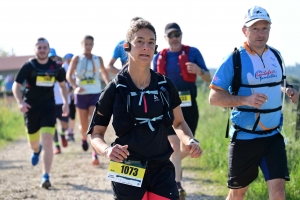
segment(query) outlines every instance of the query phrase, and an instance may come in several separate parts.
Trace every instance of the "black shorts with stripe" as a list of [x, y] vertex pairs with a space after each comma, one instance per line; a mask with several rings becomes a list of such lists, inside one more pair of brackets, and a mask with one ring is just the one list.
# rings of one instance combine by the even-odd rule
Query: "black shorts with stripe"
[[44, 105], [36, 107], [33, 104], [24, 115], [24, 119], [28, 134], [33, 134], [40, 130], [40, 128], [45, 127], [53, 127], [54, 129], [56, 122], [56, 111], [54, 102], [52, 103], [45, 103]]
[[231, 141], [229, 146], [228, 165], [229, 169], [228, 176], [227, 187], [233, 189], [237, 189], [242, 188], [247, 186], [257, 178], [258, 174], [258, 168], [260, 167], [264, 175], [266, 181], [274, 179], [284, 179], [289, 182], [290, 178], [287, 166], [287, 159], [284, 141], [283, 136], [279, 133], [272, 136], [263, 138], [259, 138], [250, 140], [239, 140]]

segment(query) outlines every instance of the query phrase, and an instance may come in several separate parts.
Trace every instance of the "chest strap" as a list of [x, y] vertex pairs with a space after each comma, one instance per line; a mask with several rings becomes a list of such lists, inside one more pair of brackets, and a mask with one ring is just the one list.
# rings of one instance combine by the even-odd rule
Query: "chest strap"
[[[246, 112], [252, 112], [259, 113], [259, 114], [254, 124], [253, 129], [249, 132], [253, 133], [256, 133], [256, 132], [255, 129], [256, 129], [258, 124], [260, 120], [260, 116], [261, 112], [263, 114], [274, 112], [281, 110], [282, 106], [279, 106], [279, 107], [272, 109], [255, 109], [239, 108], [233, 108], [236, 110]], [[247, 130], [248, 129], [243, 129], [243, 131], [246, 130]], [[263, 131], [259, 131], [257, 132], [261, 132]], [[274, 128], [277, 129], [277, 128], [278, 127]], [[259, 134], [261, 133], [257, 133], [258, 134]], [[248, 131], [244, 131], [246, 132]], [[263, 132], [265, 132], [264, 130]]]
[[282, 109], [282, 106], [279, 106], [279, 107], [272, 109], [257, 109], [243, 108], [239, 108], [235, 107], [234, 110], [246, 112], [262, 113], [264, 114], [278, 111]]
[[135, 118], [136, 120], [140, 120], [139, 124], [140, 123], [141, 124], [148, 123], [148, 125], [151, 131], [153, 131], [156, 129], [154, 128], [153, 127], [151, 123], [151, 121], [163, 120], [161, 119], [163, 119], [163, 115], [160, 115], [160, 116], [152, 118], [153, 119], [147, 118]]
[[[148, 91], [141, 91], [140, 93], [139, 106], [141, 106], [142, 100], [143, 95], [146, 94], [154, 94], [158, 95], [158, 90], [151, 91], [147, 90]], [[130, 95], [132, 96], [136, 96], [139, 95], [135, 92], [130, 92]]]
[[276, 127], [271, 129], [267, 130], [256, 131], [252, 129], [253, 130], [249, 130], [238, 126], [239, 125], [234, 124], [233, 126], [236, 130], [237, 131], [241, 131], [249, 133], [262, 135], [267, 134], [268, 134], [279, 128], [279, 126]]
[[260, 84], [251, 85], [243, 84], [241, 82], [240, 86], [243, 87], [252, 88], [267, 87], [273, 87], [279, 85], [283, 84], [282, 83], [282, 80], [279, 82], [268, 83]]

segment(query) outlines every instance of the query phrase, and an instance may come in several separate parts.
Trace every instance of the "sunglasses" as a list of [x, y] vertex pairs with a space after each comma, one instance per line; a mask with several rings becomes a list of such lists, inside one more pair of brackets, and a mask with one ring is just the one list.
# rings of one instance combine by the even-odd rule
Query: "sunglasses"
[[181, 36], [181, 32], [174, 32], [169, 34], [168, 33], [168, 38], [172, 39], [173, 38], [175, 37], [178, 38]]

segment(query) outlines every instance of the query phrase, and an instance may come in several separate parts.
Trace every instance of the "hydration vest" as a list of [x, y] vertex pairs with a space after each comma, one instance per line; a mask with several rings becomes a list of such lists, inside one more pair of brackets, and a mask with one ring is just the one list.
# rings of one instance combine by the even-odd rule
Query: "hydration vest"
[[[132, 92], [129, 85], [126, 80], [127, 78], [123, 76], [121, 71], [113, 80], [116, 86], [114, 106], [120, 106], [119, 109], [126, 108], [126, 113], [121, 115], [117, 113], [118, 109], [113, 109], [113, 125], [118, 137], [125, 134], [129, 131], [136, 126], [140, 126], [140, 127], [149, 129], [154, 132], [157, 127], [163, 123], [166, 128], [170, 127], [173, 123], [174, 118], [172, 110], [170, 103], [169, 94], [169, 88], [167, 82], [166, 77], [158, 73], [154, 72], [157, 76], [156, 83], [157, 89], [151, 90], [143, 90], [136, 92]], [[143, 106], [142, 103], [146, 103], [146, 99], [144, 95], [154, 95], [162, 102], [163, 106], [163, 111], [161, 115], [153, 118], [140, 118], [134, 116], [132, 110], [134, 106]], [[138, 105], [132, 105], [131, 100], [132, 96], [139, 96], [139, 101]], [[121, 70], [123, 71], [128, 67], [125, 67]]]
[[[242, 66], [239, 49], [235, 48], [232, 54], [233, 64], [234, 70], [234, 74], [231, 87], [232, 87], [232, 95], [237, 95], [240, 87], [255, 88], [264, 87], [268, 86], [269, 87], [273, 87], [282, 84], [284, 80], [286, 77], [283, 73], [282, 59], [276, 50], [270, 47], [269, 48], [273, 53], [277, 59], [280, 65], [282, 72], [282, 78], [280, 82], [267, 83], [263, 84], [258, 84], [252, 85], [242, 84], [241, 76], [242, 70]], [[239, 108], [235, 107], [234, 109], [238, 111], [258, 113], [258, 116], [256, 120], [252, 129], [253, 130], [249, 130], [241, 127], [235, 124], [232, 126], [235, 128], [235, 132], [233, 138], [235, 138], [238, 131], [242, 131], [244, 132], [263, 135], [264, 134], [268, 134], [279, 128], [280, 128], [280, 124], [274, 128], [269, 130], [266, 130], [256, 131], [257, 126], [260, 120], [260, 114], [262, 114], [274, 112], [278, 111], [282, 109], [282, 106], [278, 106], [280, 107], [270, 109], [266, 109], [246, 108]], [[229, 117], [228, 120], [226, 131], [226, 138], [228, 138], [229, 128]]]
[[[181, 53], [178, 57], [179, 63], [180, 68], [182, 77], [184, 81], [189, 82], [193, 82], [193, 84], [196, 80], [196, 74], [193, 74], [188, 72], [186, 63], [190, 61], [188, 59], [188, 55], [190, 48], [191, 47], [184, 45], [182, 45]], [[167, 58], [167, 54], [169, 49], [163, 49], [160, 53], [157, 62], [157, 72], [163, 75], [166, 75], [166, 67], [167, 63], [166, 62]]]
[[[54, 77], [56, 82], [57, 74], [58, 76], [58, 71], [61, 70], [61, 65], [59, 63], [55, 62], [54, 61], [52, 65], [50, 65], [49, 69], [45, 70], [39, 69], [36, 65], [33, 60], [35, 59], [33, 59], [29, 61], [31, 65], [34, 69], [34, 70], [31, 75], [32, 78], [33, 76], [36, 80], [36, 77], [40, 74], [44, 76], [48, 76], [49, 78]], [[26, 86], [27, 88], [31, 88], [33, 87], [32, 85], [28, 85], [28, 82]], [[50, 87], [54, 87], [54, 85]], [[37, 85], [34, 87], [38, 87]]]

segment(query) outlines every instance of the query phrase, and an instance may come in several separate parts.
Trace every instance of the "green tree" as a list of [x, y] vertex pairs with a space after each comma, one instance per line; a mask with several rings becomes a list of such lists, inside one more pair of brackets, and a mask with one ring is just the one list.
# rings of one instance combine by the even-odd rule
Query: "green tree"
[[9, 52], [0, 47], [0, 57], [6, 57], [11, 56], [15, 56], [14, 50], [12, 49], [11, 48], [11, 52]]

